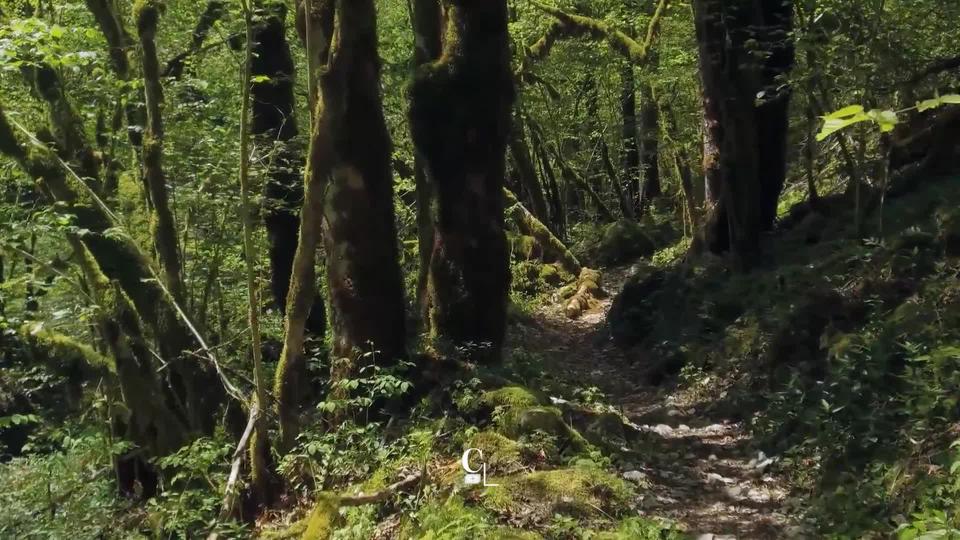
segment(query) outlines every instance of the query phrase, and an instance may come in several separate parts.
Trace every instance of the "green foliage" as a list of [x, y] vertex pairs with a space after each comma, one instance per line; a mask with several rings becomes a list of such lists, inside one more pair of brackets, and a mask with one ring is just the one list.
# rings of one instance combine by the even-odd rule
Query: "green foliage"
[[124, 515], [128, 505], [114, 496], [111, 458], [124, 450], [123, 446], [113, 445], [102, 435], [85, 434], [65, 435], [58, 441], [60, 448], [55, 451], [16, 458], [0, 465], [0, 536], [7, 538], [69, 538], [86, 539], [119, 537], [118, 523], [130, 522]]
[[938, 96], [918, 102], [916, 106], [898, 111], [874, 109], [868, 111], [859, 105], [851, 105], [838, 110], [823, 117], [824, 121], [821, 131], [817, 135], [817, 140], [821, 141], [833, 134], [853, 125], [863, 122], [871, 122], [879, 128], [882, 133], [891, 132], [900, 122], [899, 114], [914, 110], [922, 112], [938, 108], [948, 104], [960, 104], [960, 94], [948, 94], [942, 96]]
[[[172, 454], [156, 459], [156, 465], [166, 479], [164, 491], [147, 502], [147, 514], [144, 524], [157, 536], [189, 537], [211, 529], [220, 508], [221, 497], [229, 469], [233, 446], [224, 438], [200, 438]], [[223, 526], [229, 530], [238, 526], [228, 524]]]

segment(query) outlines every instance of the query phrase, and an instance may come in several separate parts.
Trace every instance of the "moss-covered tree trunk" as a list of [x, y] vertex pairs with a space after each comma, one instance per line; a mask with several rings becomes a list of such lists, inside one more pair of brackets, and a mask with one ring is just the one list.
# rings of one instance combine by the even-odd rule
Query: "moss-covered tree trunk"
[[[705, 124], [704, 167], [707, 184], [707, 218], [693, 248], [697, 250], [705, 249], [717, 253], [731, 250], [736, 265], [745, 268], [755, 262], [761, 232], [772, 227], [786, 172], [787, 111], [790, 93], [780, 80], [792, 68], [794, 57], [793, 44], [789, 32], [792, 27], [793, 2], [755, 5], [743, 2], [727, 4], [718, 0], [698, 0], [693, 3], [700, 51], [700, 69], [704, 95]], [[757, 43], [764, 55], [750, 54], [749, 43]]]
[[[274, 302], [282, 314], [286, 312], [286, 302], [299, 234], [299, 206], [302, 202], [304, 192], [301, 171], [303, 163], [302, 148], [294, 142], [299, 132], [295, 112], [295, 99], [294, 95], [295, 69], [285, 32], [286, 4], [271, 1], [257, 11], [259, 22], [254, 25], [254, 38], [252, 68], [252, 116], [251, 131], [260, 146], [273, 154], [267, 161], [264, 219], [268, 243], [271, 291]], [[322, 296], [315, 295], [306, 322], [306, 330], [314, 336], [322, 337], [325, 331], [325, 314]]]
[[182, 279], [178, 239], [173, 211], [170, 206], [166, 179], [162, 163], [164, 131], [161, 111], [163, 96], [155, 38], [160, 14], [160, 7], [153, 0], [144, 0], [138, 3], [135, 15], [142, 56], [143, 78], [147, 120], [143, 149], [143, 175], [147, 186], [152, 209], [151, 227], [159, 262], [164, 274], [164, 280], [175, 300], [181, 303], [185, 297], [185, 290]]
[[[424, 167], [423, 158], [418, 154], [414, 156], [414, 172], [417, 207], [418, 257], [419, 262], [417, 281], [417, 306], [421, 321], [421, 332], [429, 333], [429, 308], [428, 277], [434, 237], [432, 204], [433, 198], [433, 187]], [[439, 0], [412, 0], [412, 19], [414, 34], [414, 63], [417, 68], [440, 57], [442, 45], [441, 41], [442, 13]]]
[[27, 175], [37, 179], [40, 188], [51, 203], [58, 202], [58, 210], [74, 217], [77, 227], [88, 231], [80, 238], [107, 278], [118, 282], [155, 338], [160, 356], [171, 365], [166, 372], [173, 390], [191, 429], [201, 433], [212, 433], [216, 418], [212, 413], [223, 400], [223, 390], [211, 366], [189, 353], [201, 349], [185, 321], [178, 314], [172, 298], [163, 291], [148, 259], [128, 235], [107, 233], [118, 224], [114, 217], [92, 190], [76, 177], [69, 175], [53, 153], [45, 149], [22, 144], [0, 108], [0, 154], [8, 155], [16, 161]]
[[336, 27], [319, 84], [319, 103], [310, 143], [306, 175], [306, 203], [301, 215], [300, 243], [294, 263], [294, 276], [289, 293], [285, 349], [277, 377], [283, 445], [289, 447], [297, 433], [296, 412], [287, 399], [292, 381], [284, 375], [292, 361], [302, 361], [302, 338], [305, 294], [312, 286], [314, 248], [321, 229], [325, 248], [334, 364], [333, 379], [347, 376], [361, 353], [374, 351], [377, 364], [390, 363], [406, 355], [403, 287], [399, 268], [397, 239], [394, 221], [391, 147], [381, 103], [375, 8], [372, 0], [338, 0], [335, 5]]
[[398, 257], [398, 245], [395, 225], [390, 140], [384, 116], [380, 91], [380, 63], [377, 46], [376, 13], [373, 0], [337, 0], [337, 26], [326, 70], [320, 80], [324, 116], [318, 122], [319, 136], [327, 138], [325, 154], [311, 153], [312, 166], [327, 180], [323, 225], [327, 280], [331, 301], [332, 352], [335, 358], [356, 360], [358, 353], [376, 351], [377, 364], [388, 364], [405, 356], [404, 294]]
[[411, 120], [413, 140], [435, 185], [436, 197], [435, 238], [430, 268], [431, 322], [433, 335], [454, 346], [472, 346], [470, 356], [478, 360], [499, 360], [505, 330], [507, 297], [510, 279], [506, 241], [503, 229], [503, 195], [506, 144], [510, 133], [510, 118], [514, 93], [508, 42], [506, 0], [445, 0], [446, 24], [444, 49], [440, 59], [419, 69], [411, 90]]

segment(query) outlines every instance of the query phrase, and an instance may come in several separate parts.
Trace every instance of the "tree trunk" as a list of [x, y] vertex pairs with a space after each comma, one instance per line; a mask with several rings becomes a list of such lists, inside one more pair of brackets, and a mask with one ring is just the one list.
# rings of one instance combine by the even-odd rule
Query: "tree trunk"
[[639, 126], [640, 140], [639, 148], [640, 162], [640, 173], [642, 180], [642, 190], [640, 194], [640, 210], [642, 215], [654, 198], [659, 197], [662, 193], [659, 166], [659, 138], [660, 134], [659, 117], [659, 111], [652, 86], [646, 82], [640, 84], [641, 101]]
[[14, 158], [27, 175], [38, 180], [40, 188], [51, 202], [58, 202], [63, 213], [74, 216], [76, 227], [88, 231], [80, 238], [108, 279], [117, 281], [133, 303], [138, 314], [154, 335], [162, 358], [172, 365], [167, 371], [171, 385], [191, 429], [201, 433], [212, 433], [216, 418], [212, 413], [222, 401], [224, 394], [212, 368], [186, 353], [200, 348], [189, 327], [178, 313], [174, 301], [160, 285], [148, 259], [129, 236], [107, 233], [118, 225], [113, 215], [79, 178], [67, 175], [66, 170], [57, 160], [56, 155], [42, 148], [24, 146], [20, 143], [0, 108], [0, 153]]
[[[731, 250], [737, 267], [746, 268], [751, 265], [759, 248], [760, 233], [772, 227], [786, 172], [787, 109], [790, 95], [789, 88], [783, 89], [778, 79], [790, 71], [793, 63], [793, 47], [789, 32], [792, 27], [792, 2], [763, 4], [763, 6], [725, 5], [720, 0], [696, 0], [694, 7], [700, 53], [700, 69], [703, 88], [705, 129], [704, 156], [707, 208], [706, 222], [694, 244], [695, 251], [705, 249], [715, 253]], [[749, 40], [755, 40], [766, 54], [762, 60], [746, 51]]]
[[[251, 129], [260, 146], [275, 153], [268, 163], [265, 191], [264, 221], [269, 248], [271, 293], [274, 303], [282, 314], [286, 314], [286, 301], [299, 234], [299, 207], [303, 199], [303, 183], [300, 173], [303, 163], [302, 148], [294, 142], [299, 132], [295, 114], [295, 99], [294, 94], [295, 70], [285, 32], [286, 5], [279, 3], [271, 3], [259, 13], [261, 20], [255, 25], [252, 74], [254, 82], [251, 88], [253, 101]], [[325, 316], [322, 296], [315, 294], [306, 323], [306, 330], [317, 338], [325, 334]]]
[[[321, 139], [311, 152], [311, 169], [325, 180], [326, 200], [324, 209], [323, 234], [327, 257], [326, 272], [331, 301], [332, 352], [335, 359], [357, 360], [359, 353], [375, 351], [378, 364], [389, 364], [405, 357], [404, 292], [398, 257], [398, 245], [395, 225], [390, 140], [384, 116], [380, 91], [380, 62], [377, 49], [376, 12], [373, 0], [337, 0], [337, 26], [327, 67], [320, 81], [323, 110], [313, 137]], [[334, 370], [334, 379], [351, 371]]]
[[471, 347], [467, 355], [476, 360], [499, 361], [504, 338], [509, 280], [508, 253], [503, 226], [503, 194], [506, 144], [510, 133], [510, 117], [514, 94], [508, 40], [506, 0], [445, 0], [446, 24], [444, 51], [440, 61], [420, 67], [411, 89], [411, 122], [413, 139], [436, 190], [435, 238], [431, 260], [429, 283], [432, 334], [455, 347]]
[[[424, 167], [423, 158], [415, 151], [414, 162], [414, 172], [417, 207], [416, 215], [418, 238], [417, 306], [421, 324], [421, 333], [429, 333], [429, 305], [428, 282], [430, 262], [434, 240], [432, 203], [433, 197], [433, 187]], [[418, 67], [439, 57], [441, 53], [442, 41], [441, 35], [442, 17], [440, 0], [413, 0], [413, 11], [412, 18], [414, 34], [414, 64]]]
[[621, 169], [623, 176], [622, 184], [626, 185], [626, 189], [633, 215], [638, 216], [642, 214], [640, 206], [640, 155], [637, 134], [635, 79], [632, 64], [626, 64], [621, 67], [621, 95], [620, 99], [622, 123], [621, 128], [621, 137], [623, 145], [621, 152]]
[[164, 136], [161, 109], [163, 97], [155, 39], [160, 9], [150, 1], [138, 4], [136, 18], [142, 56], [144, 88], [147, 119], [143, 149], [143, 172], [152, 208], [151, 226], [159, 262], [164, 274], [165, 283], [176, 301], [182, 302], [186, 296], [181, 273], [180, 257], [175, 220], [169, 202], [165, 175], [162, 164], [163, 144]]
[[546, 199], [531, 158], [530, 150], [526, 141], [521, 115], [517, 114], [514, 118], [514, 123], [509, 145], [509, 150], [515, 164], [523, 188], [530, 198], [532, 212], [541, 222], [549, 222], [548, 217]]

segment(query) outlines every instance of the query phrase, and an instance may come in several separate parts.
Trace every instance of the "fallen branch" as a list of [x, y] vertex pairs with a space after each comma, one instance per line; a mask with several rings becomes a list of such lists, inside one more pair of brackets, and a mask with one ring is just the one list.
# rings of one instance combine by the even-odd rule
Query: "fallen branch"
[[392, 484], [381, 490], [368, 494], [361, 493], [356, 495], [343, 496], [339, 497], [339, 505], [353, 507], [382, 502], [388, 499], [394, 495], [420, 482], [423, 477], [423, 472], [417, 472], [406, 477]]
[[[233, 454], [231, 468], [226, 485], [220, 513], [216, 521], [221, 522], [227, 519], [233, 513], [239, 491], [237, 485], [240, 475], [240, 468], [256, 423], [259, 416], [259, 408], [256, 403], [252, 403], [251, 406], [247, 424]], [[216, 532], [212, 532], [208, 537], [208, 540], [216, 540], [218, 537]]]
[[601, 278], [601, 272], [588, 268], [583, 268], [579, 276], [577, 283], [577, 291], [568, 302], [564, 312], [568, 318], [575, 319], [597, 302], [597, 297], [602, 295], [603, 291], [600, 286]]
[[505, 200], [505, 214], [515, 222], [522, 233], [532, 237], [539, 243], [543, 253], [543, 262], [559, 262], [565, 271], [578, 276], [581, 269], [581, 264], [565, 245], [542, 222], [520, 203], [516, 196], [509, 190], [504, 187], [503, 191]]

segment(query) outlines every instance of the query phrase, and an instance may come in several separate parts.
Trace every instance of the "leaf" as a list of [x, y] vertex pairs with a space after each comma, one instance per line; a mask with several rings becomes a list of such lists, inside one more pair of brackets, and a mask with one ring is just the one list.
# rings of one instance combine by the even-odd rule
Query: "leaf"
[[831, 118], [830, 116], [824, 117], [825, 121], [820, 133], [817, 134], [817, 140], [821, 141], [830, 135], [851, 125], [865, 121], [870, 119], [865, 113], [861, 112], [854, 116], [843, 119], [835, 117]]
[[877, 123], [883, 133], [892, 131], [899, 122], [899, 119], [895, 111], [889, 110], [885, 110], [873, 109], [867, 113], [867, 116], [876, 123]]
[[939, 98], [942, 103], [951, 104], [960, 104], [960, 94], [947, 94]]
[[64, 28], [58, 25], [54, 25], [50, 30], [50, 34], [52, 38], [56, 39], [60, 39], [64, 36], [65, 32]]
[[937, 108], [942, 105], [941, 98], [934, 98], [930, 99], [927, 99], [917, 103], [917, 108], [918, 112], [922, 112], [933, 109]]
[[839, 119], [856, 116], [862, 114], [865, 110], [863, 106], [859, 105], [850, 105], [827, 115], [823, 118], [830, 119]]

